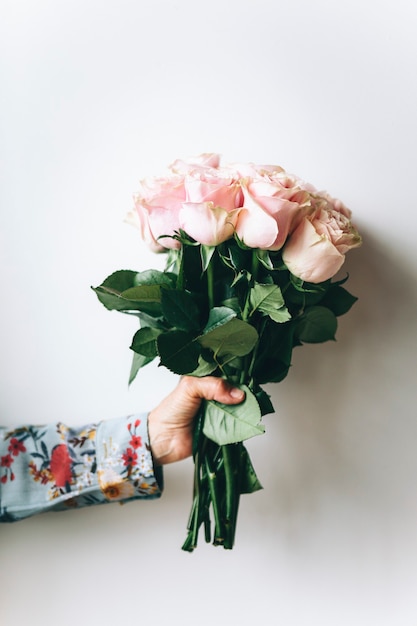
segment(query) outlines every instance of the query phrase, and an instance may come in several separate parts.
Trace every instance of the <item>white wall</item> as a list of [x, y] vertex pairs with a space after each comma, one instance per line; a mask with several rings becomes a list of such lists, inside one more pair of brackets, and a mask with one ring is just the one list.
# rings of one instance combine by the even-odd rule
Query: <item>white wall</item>
[[75, 425], [150, 407], [175, 384], [175, 377], [149, 366], [128, 391], [130, 320], [104, 311], [89, 288], [117, 268], [145, 269], [163, 262], [140, 245], [136, 232], [122, 222], [139, 178], [158, 173], [173, 160], [206, 151], [219, 151], [228, 160], [275, 162], [337, 196], [351, 207], [366, 243], [348, 259], [349, 289], [361, 298], [349, 316], [341, 318], [337, 342], [298, 350], [290, 376], [282, 384], [269, 387], [278, 414], [265, 418], [268, 434], [250, 442], [249, 449], [265, 490], [242, 499], [236, 547], [231, 553], [202, 544], [192, 556], [180, 550], [190, 503], [192, 463], [188, 461], [166, 469], [166, 492], [160, 501], [45, 515], [0, 528], [0, 622], [3, 626], [146, 623], [198, 624], [272, 623], [287, 626], [416, 626], [417, 539], [416, 282], [415, 166], [417, 89], [416, 78], [416, 9], [413, 1], [247, 0], [176, 1], [164, 0], [2, 0], [0, 7], [1, 86], [0, 113], [1, 136], [0, 321], [1, 370], [0, 387], [1, 421], [6, 424], [63, 420]]

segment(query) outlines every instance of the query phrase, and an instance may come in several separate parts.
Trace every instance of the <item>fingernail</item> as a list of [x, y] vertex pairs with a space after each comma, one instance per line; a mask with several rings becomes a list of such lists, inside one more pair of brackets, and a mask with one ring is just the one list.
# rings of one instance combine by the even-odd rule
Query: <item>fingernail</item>
[[237, 399], [243, 399], [244, 394], [243, 390], [242, 390], [238, 388], [233, 388], [230, 390], [230, 394], [232, 398]]

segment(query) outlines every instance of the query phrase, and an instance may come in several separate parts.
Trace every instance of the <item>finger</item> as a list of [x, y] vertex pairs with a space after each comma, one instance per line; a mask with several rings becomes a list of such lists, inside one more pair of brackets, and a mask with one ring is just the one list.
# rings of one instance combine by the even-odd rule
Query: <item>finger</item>
[[245, 392], [237, 387], [233, 386], [223, 379], [216, 377], [208, 377], [200, 378], [196, 377], [184, 376], [181, 380], [181, 384], [189, 397], [212, 400], [226, 404], [237, 404], [243, 401], [245, 396]]

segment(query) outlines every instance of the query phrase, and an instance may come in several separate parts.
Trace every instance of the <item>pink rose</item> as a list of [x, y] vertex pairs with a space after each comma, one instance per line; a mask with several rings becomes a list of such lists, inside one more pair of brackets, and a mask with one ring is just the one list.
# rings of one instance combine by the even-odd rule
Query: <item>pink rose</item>
[[210, 169], [215, 169], [219, 167], [220, 161], [220, 155], [213, 153], [204, 153], [200, 155], [186, 160], [177, 159], [169, 168], [176, 174], [186, 174], [192, 171], [204, 171]]
[[268, 174], [265, 169], [263, 175], [253, 178], [247, 178], [244, 184], [244, 200], [243, 207], [239, 215], [236, 232], [240, 239], [249, 247], [274, 250], [279, 250], [284, 244], [289, 234], [298, 224], [303, 217], [312, 211], [309, 192], [302, 188], [299, 179], [288, 176], [280, 167]]
[[278, 226], [276, 220], [255, 201], [250, 194], [245, 193], [244, 202], [244, 206], [240, 210], [236, 227], [236, 233], [240, 240], [247, 246], [253, 248], [269, 249], [272, 246], [278, 235]]
[[182, 229], [190, 236], [201, 244], [209, 246], [215, 246], [233, 237], [239, 209], [229, 211], [220, 206], [216, 206], [213, 202], [207, 202], [193, 203], [189, 202], [184, 204], [180, 212], [180, 221]]
[[313, 215], [304, 218], [289, 238], [283, 249], [283, 260], [292, 274], [308, 282], [315, 283], [326, 281], [335, 275], [344, 262], [346, 253], [351, 249], [361, 245], [361, 237], [350, 221], [351, 212], [340, 202], [331, 198], [326, 194], [316, 196], [316, 209]]
[[179, 212], [185, 199], [184, 179], [180, 176], [173, 176], [165, 178], [155, 178], [142, 181], [140, 189], [134, 196], [134, 211], [128, 214], [127, 221], [139, 227], [143, 238], [154, 250], [158, 251], [168, 248], [179, 248], [181, 244], [171, 237], [179, 228]]
[[137, 203], [134, 208], [128, 212], [125, 218], [125, 222], [138, 229], [142, 239], [149, 247], [153, 252], [157, 253], [167, 251], [160, 243], [156, 241], [149, 227], [148, 211], [142, 207], [138, 209]]
[[184, 183], [186, 198], [186, 202], [198, 203], [199, 202], [212, 202], [217, 206], [223, 207], [225, 210], [230, 211], [242, 206], [243, 199], [243, 195], [240, 183], [238, 179], [231, 176], [229, 170], [218, 169], [214, 170], [209, 169], [203, 172], [196, 170], [185, 176]]
[[243, 200], [243, 194], [239, 181], [230, 175], [230, 171], [218, 169], [208, 169], [204, 171], [194, 170], [185, 176], [184, 183], [186, 198], [179, 215], [180, 226], [186, 233], [200, 243], [211, 246], [216, 245], [232, 237], [234, 233], [238, 212]]
[[251, 163], [233, 163], [231, 166], [235, 169], [239, 177], [244, 178], [257, 178], [271, 175], [275, 173], [285, 173], [285, 170], [281, 166], [275, 165], [262, 165]]

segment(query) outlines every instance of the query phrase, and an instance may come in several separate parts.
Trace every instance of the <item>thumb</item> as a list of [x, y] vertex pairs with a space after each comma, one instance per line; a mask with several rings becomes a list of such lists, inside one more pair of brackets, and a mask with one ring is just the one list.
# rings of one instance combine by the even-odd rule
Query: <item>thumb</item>
[[192, 398], [197, 398], [209, 400], [214, 400], [226, 404], [237, 404], [242, 402], [245, 397], [245, 392], [241, 389], [218, 377], [209, 376], [201, 378], [189, 376], [184, 376], [181, 382], [187, 395]]

